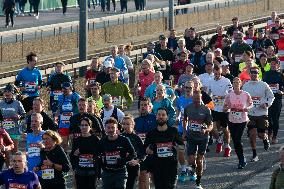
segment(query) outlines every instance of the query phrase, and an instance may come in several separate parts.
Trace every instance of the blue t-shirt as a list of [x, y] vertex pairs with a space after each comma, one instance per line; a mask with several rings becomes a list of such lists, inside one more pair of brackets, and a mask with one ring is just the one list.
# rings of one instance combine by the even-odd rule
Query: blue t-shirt
[[[151, 100], [155, 100], [154, 99], [156, 96], [156, 89], [157, 85], [156, 83], [152, 83], [151, 85], [146, 88], [144, 95], [145, 97], [149, 97]], [[166, 97], [171, 96], [175, 94], [174, 90], [168, 85], [167, 84], [163, 84], [161, 85], [165, 86], [166, 90]]]
[[155, 114], [151, 113], [148, 114], [144, 116], [140, 116], [136, 118], [135, 119], [135, 129], [134, 129], [137, 134], [142, 133], [147, 133], [152, 130], [156, 128], [157, 127], [156, 116]]
[[78, 113], [78, 101], [81, 97], [78, 93], [74, 92], [73, 93], [67, 96], [64, 95], [60, 95], [58, 98], [58, 107], [60, 111], [59, 124], [59, 128], [69, 128], [70, 126], [70, 117], [73, 115]]
[[[126, 64], [123, 58], [119, 56], [116, 56], [114, 59], [114, 67], [120, 70], [120, 74], [119, 79], [124, 83], [126, 83], [126, 81], [124, 76], [127, 72], [128, 74], [128, 69]], [[114, 58], [111, 56], [108, 57], [104, 59], [107, 60], [110, 58]]]
[[36, 188], [41, 185], [40, 184], [38, 178], [38, 177], [34, 172], [28, 171], [23, 172], [25, 173], [19, 174], [15, 174], [13, 170], [14, 169], [9, 169], [7, 170], [6, 170], [1, 173], [0, 174], [0, 185], [6, 184], [5, 185], [5, 189], [14, 188], [19, 188], [32, 189]]
[[183, 131], [182, 121], [184, 117], [184, 110], [187, 105], [192, 103], [192, 98], [186, 98], [183, 96], [182, 96], [178, 98], [176, 102], [177, 109], [180, 113], [179, 119], [178, 130], [179, 133], [182, 133]]
[[[45, 132], [46, 131], [42, 131], [36, 136], [32, 133], [28, 133], [27, 136], [26, 141], [26, 145], [28, 168], [29, 171], [32, 171], [34, 167], [38, 165], [39, 164], [41, 160], [40, 156], [40, 152], [41, 148], [38, 145], [38, 143], [42, 142], [42, 136]], [[41, 176], [41, 171], [38, 171], [37, 174], [39, 176]]]
[[38, 85], [42, 83], [42, 75], [38, 69], [36, 68], [35, 68], [31, 70], [26, 67], [27, 68], [25, 68], [19, 72], [19, 73], [16, 77], [16, 81], [20, 83], [22, 87], [25, 87], [25, 89], [23, 92], [23, 94], [30, 96], [39, 96], [39, 92], [37, 88]]

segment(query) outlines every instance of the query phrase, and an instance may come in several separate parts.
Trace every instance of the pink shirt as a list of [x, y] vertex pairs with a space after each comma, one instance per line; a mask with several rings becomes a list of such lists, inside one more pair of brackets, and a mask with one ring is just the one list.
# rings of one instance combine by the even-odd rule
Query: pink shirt
[[146, 89], [149, 85], [151, 85], [154, 80], [154, 77], [155, 73], [150, 71], [148, 75], [146, 75], [142, 72], [139, 73], [139, 82], [141, 89], [139, 92], [139, 96], [142, 97], [143, 97]]
[[228, 105], [230, 108], [229, 117], [229, 121], [233, 123], [240, 123], [247, 122], [248, 120], [248, 112], [243, 110], [250, 108], [252, 104], [252, 100], [250, 94], [242, 90], [240, 95], [235, 94], [235, 92], [233, 91], [226, 95], [225, 100], [225, 105]]

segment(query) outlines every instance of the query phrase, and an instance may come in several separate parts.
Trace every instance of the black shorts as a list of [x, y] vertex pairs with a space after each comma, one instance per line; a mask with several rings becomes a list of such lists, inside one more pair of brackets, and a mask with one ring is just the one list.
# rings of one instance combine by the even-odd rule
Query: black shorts
[[187, 141], [187, 146], [186, 151], [188, 156], [193, 155], [195, 155], [197, 153], [199, 155], [203, 155], [207, 152], [206, 151], [208, 144], [209, 140], [209, 136], [207, 139], [197, 140], [196, 140], [192, 138], [188, 138]]
[[256, 128], [258, 133], [265, 133], [265, 132], [267, 129], [269, 124], [268, 123], [268, 116], [266, 115], [262, 115], [264, 116], [249, 116], [249, 121], [247, 125], [248, 127], [248, 131], [247, 131], [249, 135], [249, 131], [254, 128]]
[[228, 114], [230, 113], [224, 112], [219, 112], [212, 110], [213, 123], [214, 122], [219, 121], [221, 126], [225, 128], [226, 127], [228, 126]]
[[154, 162], [155, 164], [154, 159], [154, 157], [150, 155], [150, 156], [148, 155], [145, 159], [145, 160], [140, 163], [140, 171], [142, 171], [153, 172]]

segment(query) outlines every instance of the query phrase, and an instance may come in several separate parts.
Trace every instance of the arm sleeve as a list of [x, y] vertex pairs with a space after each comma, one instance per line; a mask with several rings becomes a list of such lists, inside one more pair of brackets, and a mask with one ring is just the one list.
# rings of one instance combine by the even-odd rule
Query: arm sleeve
[[77, 140], [75, 139], [73, 140], [72, 149], [70, 153], [70, 161], [73, 171], [75, 169], [76, 165], [76, 156], [74, 156], [74, 152], [78, 149], [77, 144]]
[[19, 101], [17, 102], [19, 102], [18, 107], [19, 105], [18, 110], [18, 114], [22, 116], [24, 116], [25, 112], [26, 113], [22, 103]]
[[38, 72], [38, 85], [41, 86], [43, 84], [42, 75], [39, 69]]
[[127, 138], [125, 141], [125, 145], [127, 154], [125, 161], [126, 159], [126, 162], [132, 160], [134, 157], [135, 159], [135, 151], [133, 146], [129, 140]]
[[69, 162], [66, 154], [60, 146], [59, 150], [60, 148], [59, 154], [60, 152], [60, 156], [61, 160], [60, 158], [60, 163], [62, 166], [62, 171], [64, 172], [68, 172], [70, 169], [70, 162]]
[[137, 158], [141, 160], [143, 160], [144, 159], [146, 154], [145, 151], [142, 140], [141, 139], [138, 135], [137, 138], [137, 147], [138, 145], [137, 154]]

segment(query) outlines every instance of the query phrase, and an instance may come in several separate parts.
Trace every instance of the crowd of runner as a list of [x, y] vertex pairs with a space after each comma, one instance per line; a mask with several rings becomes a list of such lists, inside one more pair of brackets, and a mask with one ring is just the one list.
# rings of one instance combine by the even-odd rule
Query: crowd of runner
[[[74, 87], [74, 83], [69, 75], [64, 69], [65, 63], [56, 61], [54, 72], [44, 82], [40, 71], [36, 68], [37, 56], [34, 52], [27, 55], [27, 66], [18, 73], [15, 83], [6, 86], [3, 93], [4, 98], [0, 103], [2, 126], [0, 130], [0, 171], [5, 167], [8, 169], [0, 173], [0, 184], [4, 184], [6, 188], [32, 188], [57, 189], [66, 188], [65, 176], [72, 169], [74, 178], [74, 186], [79, 189], [96, 188], [100, 179], [103, 189], [133, 189], [137, 182], [140, 189], [149, 188], [150, 177], [156, 189], [175, 189], [177, 179], [183, 183], [187, 177], [196, 183], [196, 188], [201, 189], [201, 179], [206, 166], [206, 152], [215, 147], [216, 153], [224, 152], [223, 157], [231, 158], [232, 145], [238, 158], [236, 169], [244, 169], [248, 162], [255, 162], [261, 160], [257, 153], [256, 146], [257, 137], [262, 140], [264, 150], [269, 150], [271, 144], [278, 144], [279, 119], [282, 106], [282, 97], [284, 90], [284, 29], [276, 12], [272, 12], [271, 18], [265, 28], [255, 28], [254, 23], [250, 23], [246, 32], [240, 24], [237, 17], [232, 18], [233, 25], [225, 31], [221, 25], [217, 26], [215, 35], [207, 42], [191, 27], [185, 30], [184, 36], [177, 38], [175, 30], [171, 30], [168, 37], [160, 34], [158, 43], [150, 41], [139, 65], [133, 92], [130, 91], [129, 85], [135, 79], [131, 78], [135, 70], [129, 55], [131, 45], [111, 46], [109, 55], [103, 59], [99, 57], [93, 57], [89, 69], [85, 75], [85, 86], [77, 86], [84, 89], [85, 94], [79, 94]], [[282, 160], [280, 169], [274, 172], [270, 189], [277, 189], [283, 187], [284, 152], [280, 149]], [[245, 129], [250, 140], [251, 154], [246, 157], [243, 151], [242, 137]], [[44, 101], [40, 97], [44, 87], [50, 94], [49, 107], [50, 111], [44, 110]], [[138, 99], [138, 117], [125, 113], [133, 107], [133, 95]], [[25, 152], [19, 151], [19, 143], [25, 143]]]

